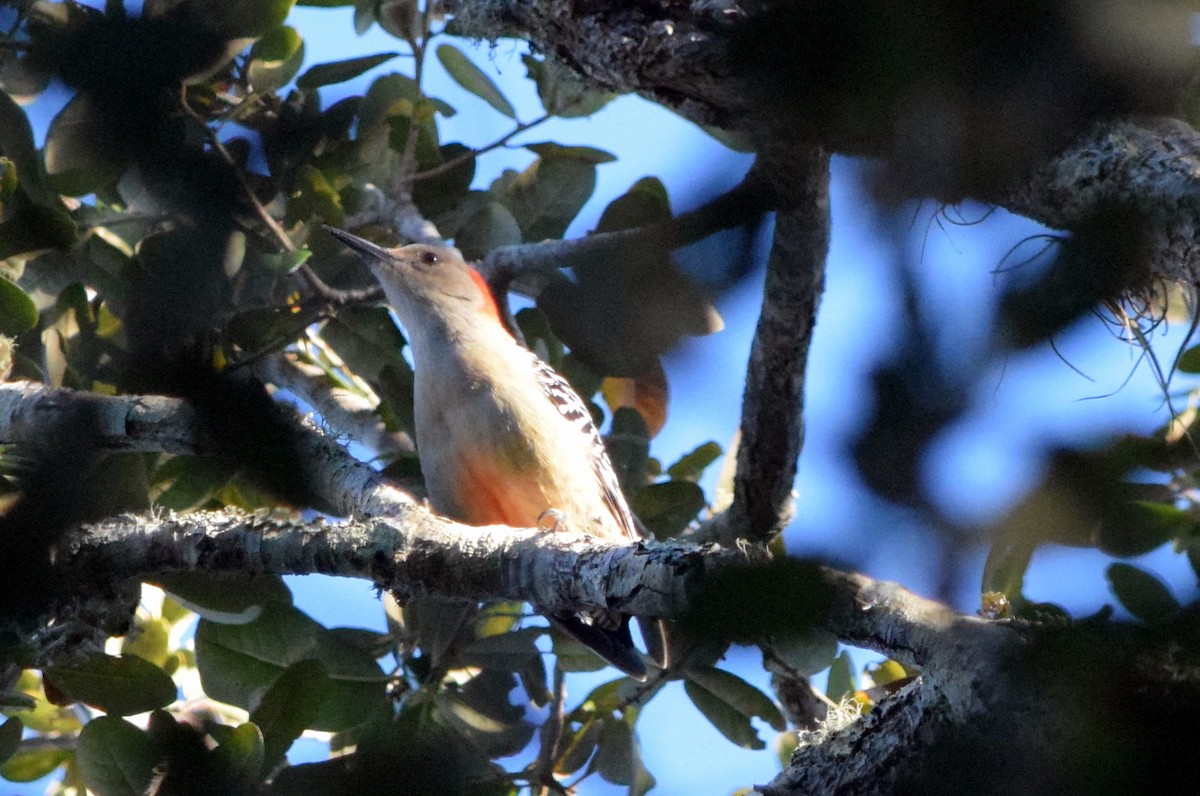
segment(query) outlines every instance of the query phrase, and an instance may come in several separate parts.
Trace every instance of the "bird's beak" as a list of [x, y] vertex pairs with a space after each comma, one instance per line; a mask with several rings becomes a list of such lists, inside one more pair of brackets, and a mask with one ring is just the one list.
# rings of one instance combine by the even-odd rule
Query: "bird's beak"
[[334, 237], [364, 257], [368, 262], [377, 261], [387, 261], [395, 259], [389, 250], [362, 238], [337, 228], [327, 225], [323, 225], [324, 229]]

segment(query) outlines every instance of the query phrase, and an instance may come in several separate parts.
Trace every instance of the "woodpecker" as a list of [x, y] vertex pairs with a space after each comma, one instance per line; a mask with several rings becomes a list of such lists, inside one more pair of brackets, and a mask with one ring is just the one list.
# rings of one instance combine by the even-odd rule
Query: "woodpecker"
[[[415, 432], [421, 467], [431, 505], [440, 514], [470, 525], [500, 524], [553, 531], [570, 528], [615, 541], [639, 540], [644, 536], [625, 499], [601, 439], [584, 402], [560, 375], [511, 336], [485, 279], [453, 247], [419, 244], [387, 249], [339, 229], [326, 227], [330, 234], [356, 252], [372, 270], [407, 334], [415, 366]], [[606, 611], [588, 615], [559, 615], [548, 617], [627, 675], [645, 680], [647, 668], [632, 642], [628, 617]], [[652, 653], [662, 656], [661, 627], [642, 628]]]

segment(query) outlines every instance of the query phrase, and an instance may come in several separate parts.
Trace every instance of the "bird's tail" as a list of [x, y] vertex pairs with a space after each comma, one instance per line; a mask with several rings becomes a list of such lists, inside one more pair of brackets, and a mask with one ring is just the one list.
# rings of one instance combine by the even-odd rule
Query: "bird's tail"
[[[630, 627], [630, 617], [622, 615], [615, 627], [609, 628], [600, 623], [589, 623], [574, 614], [551, 617], [555, 624], [596, 653], [607, 662], [629, 676], [641, 681], [647, 679], [647, 667], [642, 655], [633, 643]], [[639, 623], [642, 635], [651, 659], [663, 669], [666, 665], [666, 637], [662, 620], [640, 619]]]

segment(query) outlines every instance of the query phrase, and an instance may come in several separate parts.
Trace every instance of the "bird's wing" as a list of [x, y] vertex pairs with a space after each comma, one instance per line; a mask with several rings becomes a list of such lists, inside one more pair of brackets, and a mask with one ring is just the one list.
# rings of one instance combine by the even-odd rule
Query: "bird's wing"
[[533, 353], [528, 352], [535, 365], [535, 372], [544, 391], [561, 415], [589, 439], [588, 454], [592, 471], [595, 475], [605, 504], [622, 533], [631, 540], [644, 539], [644, 534], [629, 508], [602, 439], [584, 402], [566, 380]]

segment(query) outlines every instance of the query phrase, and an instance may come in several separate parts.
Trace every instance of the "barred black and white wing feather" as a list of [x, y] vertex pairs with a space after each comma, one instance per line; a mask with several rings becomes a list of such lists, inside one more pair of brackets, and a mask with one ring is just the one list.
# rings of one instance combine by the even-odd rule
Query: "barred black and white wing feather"
[[589, 461], [605, 503], [622, 534], [631, 540], [637, 540], [645, 538], [627, 503], [602, 438], [585, 403], [565, 379], [530, 351], [530, 356], [537, 377], [547, 396], [562, 416], [590, 440]]
[[[609, 513], [622, 535], [630, 540], [640, 540], [647, 536], [630, 510], [601, 436], [585, 403], [565, 379], [530, 351], [534, 371], [545, 393], [561, 415], [589, 439], [589, 462]], [[627, 672], [639, 677], [640, 662], [635, 662], [628, 618], [612, 612], [604, 612], [587, 618], [587, 623], [574, 616], [553, 618], [560, 626]], [[667, 642], [667, 627], [659, 620], [639, 619], [641, 634], [651, 657], [662, 669], [668, 665]]]

